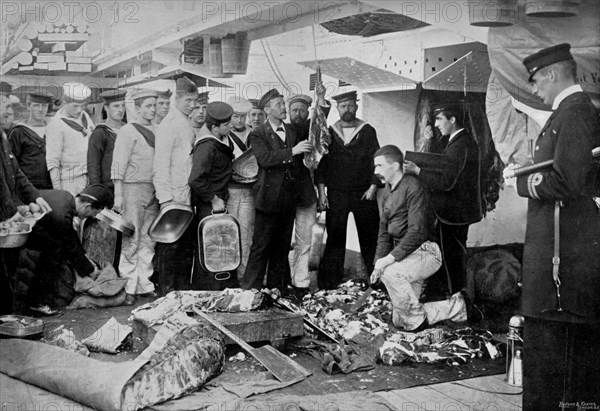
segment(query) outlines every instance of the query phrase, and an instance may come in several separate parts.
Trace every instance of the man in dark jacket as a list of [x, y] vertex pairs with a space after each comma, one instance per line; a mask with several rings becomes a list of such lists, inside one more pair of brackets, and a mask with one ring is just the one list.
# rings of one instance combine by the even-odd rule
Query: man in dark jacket
[[54, 98], [51, 94], [44, 91], [27, 92], [27, 104], [29, 112], [29, 119], [24, 123], [19, 123], [10, 130], [8, 137], [12, 152], [15, 156], [20, 168], [34, 186], [38, 189], [52, 189], [52, 184], [46, 164], [46, 116], [48, 109]]
[[107, 116], [106, 120], [102, 123], [97, 125], [90, 137], [87, 154], [87, 165], [88, 177], [90, 185], [102, 184], [114, 191], [114, 187], [111, 177], [111, 171], [114, 146], [118, 130], [124, 125], [123, 120], [125, 113], [125, 102], [126, 90], [109, 90], [104, 92], [100, 95], [104, 101], [104, 106]]
[[296, 206], [305, 206], [315, 201], [315, 195], [308, 169], [302, 163], [302, 154], [311, 150], [311, 145], [306, 141], [298, 142], [292, 127], [282, 121], [288, 116], [284, 98], [276, 89], [272, 89], [262, 96], [260, 104], [267, 114], [267, 121], [253, 130], [248, 137], [259, 166], [259, 174], [255, 189], [255, 203], [256, 213], [254, 235], [247, 267], [241, 285], [243, 289], [262, 288], [264, 276], [268, 265], [267, 288], [277, 288], [285, 293], [291, 281], [288, 257]]
[[[20, 169], [18, 163], [11, 152], [7, 138], [4, 132], [4, 127], [13, 113], [9, 98], [12, 88], [8, 83], [0, 82], [0, 222], [11, 219], [17, 212], [16, 206], [33, 202], [39, 205], [43, 213], [52, 211], [50, 207]], [[0, 314], [8, 314], [13, 312], [13, 298], [12, 285], [14, 274], [17, 268], [20, 248], [0, 249]]]
[[[114, 199], [112, 192], [104, 186], [100, 185], [87, 186], [78, 196], [74, 197], [67, 191], [59, 190], [42, 190], [40, 194], [52, 208], [52, 212], [43, 217], [34, 227], [26, 245], [28, 249], [41, 251], [40, 260], [54, 263], [69, 262], [80, 277], [88, 276], [95, 278], [99, 273], [99, 269], [89, 260], [73, 226], [73, 220], [76, 216], [82, 219], [95, 217], [103, 208], [112, 206]], [[58, 312], [50, 307], [50, 300], [53, 296], [49, 290], [54, 290], [55, 272], [49, 272], [48, 267], [37, 267], [36, 274], [28, 295], [31, 310], [37, 313], [45, 315], [52, 315]]]
[[537, 138], [534, 156], [534, 164], [553, 159], [553, 165], [517, 179], [518, 194], [528, 198], [527, 224], [523, 260], [522, 312], [525, 316], [523, 370], [523, 410], [539, 410], [576, 409], [575, 404], [592, 404], [593, 409], [600, 406], [600, 391], [598, 387], [598, 374], [600, 367], [600, 219], [598, 206], [592, 198], [598, 194], [599, 163], [592, 158], [591, 151], [600, 146], [600, 119], [596, 108], [577, 82], [576, 65], [570, 52], [570, 44], [562, 44], [539, 51], [523, 61], [538, 97], [554, 110]]
[[379, 147], [375, 129], [371, 125], [356, 117], [357, 106], [357, 93], [353, 91], [334, 96], [341, 119], [329, 128], [332, 139], [328, 154], [324, 155], [318, 166], [315, 178], [318, 187], [320, 208], [326, 211], [327, 241], [323, 257], [319, 265], [318, 285], [321, 290], [335, 288], [343, 280], [348, 216], [351, 211], [356, 223], [361, 253], [367, 270], [367, 277], [373, 270], [379, 222], [379, 213], [376, 201], [376, 193], [379, 182], [374, 175], [373, 155]]
[[[193, 159], [192, 170], [188, 181], [191, 191], [191, 203], [196, 209], [197, 222], [191, 222], [197, 226], [198, 222], [214, 213], [221, 213], [226, 211], [226, 206], [229, 195], [228, 184], [232, 174], [233, 148], [228, 137], [231, 130], [231, 118], [233, 114], [232, 106], [222, 102], [214, 102], [207, 105], [206, 122], [198, 134], [193, 150]], [[237, 286], [237, 276], [235, 272], [229, 273], [229, 277], [221, 280], [213, 274], [203, 269], [200, 263], [199, 256], [196, 250], [192, 287], [194, 289], [209, 290], [220, 290]]]
[[466, 288], [466, 247], [469, 225], [481, 220], [482, 214], [480, 191], [480, 167], [479, 148], [475, 139], [465, 127], [466, 113], [461, 103], [437, 104], [434, 110], [435, 124], [443, 136], [448, 136], [448, 142], [437, 161], [417, 163], [405, 160], [404, 173], [417, 175], [420, 181], [432, 190], [432, 203], [439, 227], [439, 232], [445, 269], [448, 279], [448, 295], [464, 290], [467, 297], [474, 297]]

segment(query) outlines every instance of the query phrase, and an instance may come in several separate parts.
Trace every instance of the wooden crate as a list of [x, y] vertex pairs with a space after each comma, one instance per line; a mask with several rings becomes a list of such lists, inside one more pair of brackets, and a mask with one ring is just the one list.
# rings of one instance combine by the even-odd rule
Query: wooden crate
[[[221, 323], [228, 329], [235, 333], [248, 343], [263, 341], [277, 342], [289, 338], [302, 336], [304, 328], [302, 314], [292, 313], [278, 309], [273, 308], [268, 310], [251, 312], [237, 313], [209, 313], [208, 315], [215, 320]], [[134, 337], [138, 337], [145, 345], [149, 345], [154, 338], [161, 325], [148, 327], [138, 320], [133, 320], [133, 331]], [[226, 344], [235, 344], [230, 338], [225, 337]]]

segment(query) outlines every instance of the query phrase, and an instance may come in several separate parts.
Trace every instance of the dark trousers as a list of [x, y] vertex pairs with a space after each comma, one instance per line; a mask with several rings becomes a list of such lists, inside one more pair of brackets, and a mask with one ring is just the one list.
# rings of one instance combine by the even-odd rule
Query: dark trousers
[[216, 291], [223, 290], [227, 288], [238, 288], [237, 275], [235, 271], [228, 273], [231, 275], [226, 279], [221, 279], [221, 274], [216, 278], [215, 274], [208, 271], [203, 268], [200, 262], [199, 246], [198, 245], [199, 225], [202, 220], [212, 214], [212, 207], [210, 203], [202, 203], [196, 207], [196, 216], [192, 222], [194, 239], [194, 257], [193, 274], [191, 284], [191, 290], [211, 290]]
[[446, 280], [443, 289], [450, 295], [458, 292], [466, 288], [466, 259], [467, 261], [466, 247], [469, 225], [449, 225], [439, 222], [440, 230], [440, 240], [442, 251], [443, 263], [438, 280]]
[[255, 288], [260, 290], [263, 286], [264, 276], [268, 266], [267, 279], [267, 287], [284, 291], [291, 282], [290, 266], [288, 258], [295, 215], [295, 208], [288, 207], [280, 213], [266, 213], [256, 209], [255, 223], [252, 243], [248, 262], [241, 286], [245, 289]]
[[356, 224], [361, 254], [367, 270], [367, 279], [373, 270], [379, 225], [379, 212], [376, 201], [360, 200], [364, 192], [345, 192], [329, 190], [328, 195], [329, 208], [326, 213], [326, 219], [327, 239], [323, 257], [319, 266], [318, 285], [320, 289], [332, 289], [341, 283], [344, 275], [344, 263], [346, 248], [347, 226], [349, 213], [352, 212]]
[[576, 404], [596, 404], [586, 409], [595, 410], [600, 409], [600, 324], [574, 324], [536, 319], [527, 317], [525, 321], [523, 351], [523, 411], [554, 410], [577, 410]]
[[170, 292], [176, 290], [186, 290], [190, 288], [190, 283], [194, 258], [194, 249], [197, 242], [195, 238], [195, 234], [197, 227], [197, 220], [193, 220], [185, 231], [180, 239], [172, 243], [156, 243], [155, 248], [153, 281], [157, 289], [159, 296], [164, 296]]
[[0, 249], [0, 315], [9, 314], [13, 314], [13, 295], [14, 277], [17, 267], [20, 248], [8, 248], [6, 249]]

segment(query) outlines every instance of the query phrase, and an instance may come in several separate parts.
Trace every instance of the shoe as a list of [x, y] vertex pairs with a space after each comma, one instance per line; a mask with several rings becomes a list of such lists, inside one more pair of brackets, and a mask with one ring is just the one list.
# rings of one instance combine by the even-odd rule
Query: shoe
[[415, 329], [410, 331], [410, 332], [414, 333], [418, 333], [428, 328], [429, 326], [429, 324], [427, 318]]
[[45, 316], [51, 316], [62, 315], [63, 311], [56, 309], [54, 309], [47, 305], [37, 305], [39, 306], [35, 306], [29, 307], [29, 310], [33, 312], [34, 315]]
[[361, 291], [366, 291], [370, 286], [370, 282], [367, 280], [354, 280], [355, 284], [357, 284], [360, 288]]
[[154, 298], [158, 297], [158, 293], [156, 291], [152, 291], [150, 292], [137, 295], [137, 297], [144, 298]]
[[471, 323], [479, 323], [484, 319], [484, 315], [482, 310], [468, 297], [466, 293], [461, 291], [461, 293], [465, 301], [466, 308], [467, 312], [467, 320]]
[[135, 296], [131, 294], [126, 294], [126, 297], [123, 303], [123, 305], [128, 306], [134, 305], [135, 301]]

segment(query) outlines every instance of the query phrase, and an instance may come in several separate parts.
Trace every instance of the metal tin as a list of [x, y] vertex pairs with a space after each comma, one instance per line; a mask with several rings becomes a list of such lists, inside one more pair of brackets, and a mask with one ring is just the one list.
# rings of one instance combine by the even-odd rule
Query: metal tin
[[148, 231], [150, 238], [154, 241], [162, 243], [172, 243], [179, 240], [193, 219], [194, 215], [192, 208], [184, 203], [173, 202], [164, 206], [152, 223]]
[[235, 182], [247, 184], [257, 181], [259, 168], [258, 163], [255, 156], [252, 151], [252, 148], [250, 148], [233, 161], [232, 168], [233, 166], [233, 171], [232, 178]]
[[131, 236], [135, 232], [135, 228], [132, 224], [128, 222], [119, 214], [111, 210], [105, 208], [96, 215], [96, 219], [103, 222], [107, 224], [111, 227], [121, 232], [126, 235]]
[[[29, 235], [32, 231], [32, 226], [27, 223], [17, 222], [13, 222], [12, 225], [15, 225], [19, 228], [20, 232], [11, 232], [8, 225], [4, 226], [0, 226], [0, 248], [17, 248], [22, 246], [28, 239]], [[1, 224], [7, 224], [5, 223], [0, 223]]]
[[241, 242], [239, 221], [234, 217], [228, 214], [216, 214], [203, 218], [198, 227], [198, 242], [200, 261], [203, 268], [207, 271], [219, 275], [214, 277], [219, 280], [225, 280], [229, 278], [224, 273], [236, 270], [239, 266], [241, 262]]
[[6, 315], [4, 316], [0, 316], [0, 334], [18, 338], [27, 337], [40, 334], [44, 331], [44, 323], [42, 320], [30, 317], [15, 315]]

